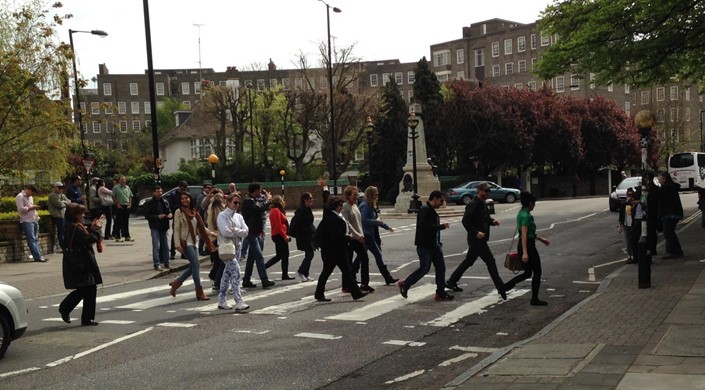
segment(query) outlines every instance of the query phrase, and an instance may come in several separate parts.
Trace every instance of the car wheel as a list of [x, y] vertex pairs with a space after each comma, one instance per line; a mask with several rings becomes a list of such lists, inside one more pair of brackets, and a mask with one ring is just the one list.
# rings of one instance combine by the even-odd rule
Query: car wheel
[[463, 204], [467, 205], [471, 203], [472, 199], [472, 198], [469, 194], [465, 194], [467, 195], [462, 196], [461, 200], [462, 204]]
[[9, 323], [5, 316], [0, 315], [0, 331], [2, 332], [0, 335], [0, 359], [4, 358], [5, 353], [8, 348], [11, 341], [11, 336]]
[[516, 195], [512, 193], [508, 193], [505, 197], [506, 204], [507, 203], [514, 203], [516, 200]]

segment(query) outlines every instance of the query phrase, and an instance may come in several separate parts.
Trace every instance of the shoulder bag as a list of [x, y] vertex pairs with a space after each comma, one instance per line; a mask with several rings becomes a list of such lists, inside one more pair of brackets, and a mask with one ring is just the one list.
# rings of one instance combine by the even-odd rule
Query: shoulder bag
[[113, 198], [111, 195], [107, 194], [99, 194], [100, 202], [102, 206], [107, 207], [113, 206], [114, 202]]
[[515, 273], [524, 270], [524, 264], [519, 256], [518, 251], [512, 251], [513, 245], [516, 235], [514, 235], [508, 252], [505, 257], [504, 267]]

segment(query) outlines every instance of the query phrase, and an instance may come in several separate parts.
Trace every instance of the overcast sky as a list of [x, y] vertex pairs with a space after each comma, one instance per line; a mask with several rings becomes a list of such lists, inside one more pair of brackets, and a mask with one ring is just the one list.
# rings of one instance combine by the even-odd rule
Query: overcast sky
[[[296, 68], [293, 63], [300, 50], [311, 55], [312, 63], [317, 63], [317, 45], [326, 39], [326, 6], [318, 0], [149, 0], [154, 68], [199, 68], [199, 28], [193, 24], [200, 24], [200, 47], [202, 67], [222, 72], [230, 65], [242, 69], [257, 63], [265, 67], [271, 58], [280, 69]], [[342, 13], [331, 13], [331, 33], [336, 47], [345, 47], [355, 44], [354, 55], [364, 60], [398, 59], [403, 62], [417, 61], [423, 56], [429, 56], [429, 45], [462, 38], [462, 27], [488, 19], [499, 18], [525, 23], [536, 21], [540, 13], [552, 1], [548, 0], [330, 0], [329, 5], [342, 9]], [[143, 0], [62, 0], [64, 13], [73, 14], [73, 18], [66, 21], [59, 32], [61, 40], [68, 42], [68, 30], [104, 30], [110, 35], [104, 38], [83, 34], [74, 34], [74, 44], [82, 77], [89, 79], [98, 73], [98, 64], [105, 63], [112, 74], [143, 73], [147, 67]]]

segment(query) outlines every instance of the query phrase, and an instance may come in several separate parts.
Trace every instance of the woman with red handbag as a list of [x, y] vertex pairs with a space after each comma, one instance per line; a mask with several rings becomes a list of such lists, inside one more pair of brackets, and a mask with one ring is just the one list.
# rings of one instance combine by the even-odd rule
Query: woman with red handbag
[[537, 236], [536, 231], [536, 225], [531, 212], [534, 208], [536, 203], [536, 199], [530, 192], [522, 192], [520, 196], [522, 208], [517, 215], [517, 229], [521, 238], [518, 244], [518, 253], [524, 264], [524, 272], [512, 279], [504, 285], [504, 290], [509, 291], [519, 282], [532, 278], [531, 288], [532, 292], [532, 296], [530, 304], [536, 306], [546, 306], [548, 303], [539, 299], [539, 291], [542, 271], [541, 268], [540, 257], [535, 245], [536, 239], [547, 246], [551, 243], [547, 239]]

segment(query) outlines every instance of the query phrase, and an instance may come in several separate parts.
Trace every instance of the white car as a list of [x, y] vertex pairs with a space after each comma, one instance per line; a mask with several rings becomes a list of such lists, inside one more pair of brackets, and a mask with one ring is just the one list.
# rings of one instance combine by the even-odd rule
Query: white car
[[0, 360], [4, 356], [11, 341], [16, 339], [22, 336], [28, 327], [28, 313], [23, 296], [18, 289], [0, 281], [0, 329], [2, 333], [0, 333]]

